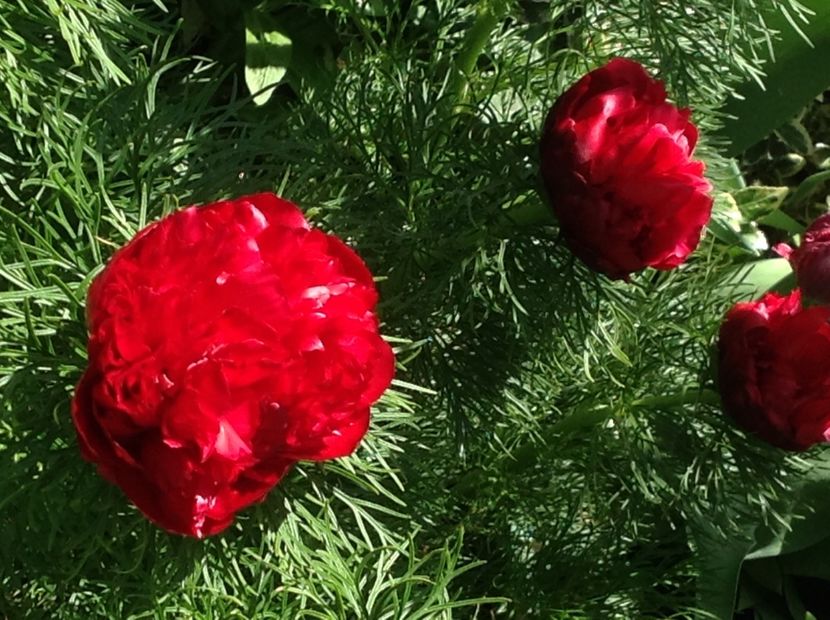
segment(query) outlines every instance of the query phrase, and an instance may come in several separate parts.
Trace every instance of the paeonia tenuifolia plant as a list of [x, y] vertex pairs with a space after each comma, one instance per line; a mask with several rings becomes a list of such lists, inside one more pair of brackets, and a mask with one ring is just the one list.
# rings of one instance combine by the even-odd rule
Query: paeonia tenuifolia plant
[[798, 285], [806, 299], [830, 305], [830, 213], [818, 217], [806, 230], [801, 245], [795, 249], [784, 243], [776, 245], [773, 249], [781, 255], [789, 259], [795, 272]]
[[830, 306], [803, 306], [801, 290], [797, 289], [787, 295], [768, 293], [758, 301], [739, 303], [729, 312], [720, 329], [719, 344], [719, 384], [724, 410], [742, 427], [770, 444], [789, 450], [804, 450], [815, 444], [830, 440]]
[[628, 59], [617, 58], [585, 75], [559, 97], [546, 118], [541, 140], [541, 172], [545, 187], [565, 239], [575, 255], [593, 269], [613, 278], [624, 278], [647, 267], [668, 270], [680, 265], [696, 247], [711, 213], [710, 185], [703, 176], [704, 163], [693, 158], [698, 132], [687, 109], [679, 109], [668, 101], [664, 83], [651, 77], [640, 64]]
[[353, 452], [368, 429], [371, 406], [390, 384], [394, 369], [393, 352], [379, 334], [375, 309], [377, 295], [372, 276], [362, 260], [338, 238], [311, 228], [296, 205], [268, 193], [181, 210], [147, 227], [115, 254], [91, 286], [88, 297], [89, 365], [76, 390], [72, 413], [83, 455], [123, 491], [150, 519], [170, 531], [203, 538], [227, 528], [238, 510], [262, 499], [296, 461], [338, 458]]

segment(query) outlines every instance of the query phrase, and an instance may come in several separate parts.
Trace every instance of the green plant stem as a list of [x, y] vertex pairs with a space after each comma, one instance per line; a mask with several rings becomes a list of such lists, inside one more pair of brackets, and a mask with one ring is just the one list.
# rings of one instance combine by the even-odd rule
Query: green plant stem
[[463, 104], [466, 98], [468, 90], [468, 77], [472, 72], [478, 59], [482, 52], [493, 30], [502, 18], [502, 11], [496, 10], [489, 2], [482, 4], [479, 9], [475, 21], [466, 36], [461, 49], [453, 65], [448, 90], [452, 95], [457, 106]]
[[690, 404], [709, 404], [715, 406], [720, 406], [721, 402], [720, 395], [715, 391], [710, 389], [690, 388], [674, 394], [666, 395], [645, 397], [632, 403], [632, 408], [671, 408], [680, 407]]
[[429, 249], [429, 251], [417, 256], [416, 260], [424, 272], [429, 272], [437, 263], [445, 261], [450, 257], [456, 257], [469, 254], [486, 243], [488, 240], [509, 238], [516, 229], [532, 229], [536, 227], [555, 224], [555, 220], [552, 210], [544, 203], [532, 200], [527, 200], [514, 207], [507, 209], [489, 226], [472, 230], [466, 234], [442, 241]]
[[497, 225], [492, 228], [494, 232], [517, 227], [526, 227], [555, 224], [555, 220], [552, 209], [542, 201], [526, 200], [515, 206], [505, 210]]
[[[673, 394], [645, 397], [632, 402], [629, 409], [661, 409], [682, 407], [688, 405], [707, 404], [719, 407], [721, 403], [720, 396], [716, 391], [710, 389], [695, 387], [691, 387]], [[552, 430], [553, 434], [560, 434], [587, 427], [593, 426], [605, 421], [609, 417], [613, 415], [614, 409], [608, 406], [602, 405], [583, 409], [579, 408], [553, 425]]]

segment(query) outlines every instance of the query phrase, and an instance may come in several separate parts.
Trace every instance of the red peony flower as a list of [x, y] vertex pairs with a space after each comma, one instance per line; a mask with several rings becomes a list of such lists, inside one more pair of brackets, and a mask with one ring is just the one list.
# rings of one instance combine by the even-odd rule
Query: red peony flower
[[737, 304], [728, 314], [720, 330], [719, 347], [719, 382], [724, 410], [736, 420], [739, 425], [771, 444], [788, 450], [803, 450], [814, 444], [830, 440], [830, 308], [818, 306], [802, 308], [800, 291], [796, 290], [785, 297], [770, 293], [758, 301]]
[[97, 465], [102, 475], [118, 485], [149, 518], [172, 532], [202, 537], [218, 533], [231, 523], [235, 512], [265, 496], [296, 461], [332, 459], [352, 453], [368, 429], [370, 409], [392, 380], [395, 359], [389, 346], [380, 338], [374, 309], [378, 298], [370, 272], [360, 258], [336, 237], [311, 229], [296, 205], [268, 193], [181, 210], [146, 228], [114, 256], [92, 285], [88, 296], [89, 365], [76, 390], [72, 412], [83, 456]]
[[687, 109], [680, 110], [667, 101], [663, 84], [649, 76], [640, 64], [626, 59], [614, 59], [606, 65], [587, 74], [560, 97], [547, 116], [541, 141], [541, 175], [564, 236], [573, 252], [591, 268], [616, 279], [648, 267], [667, 270], [681, 264], [698, 245], [702, 230], [710, 217], [712, 202], [709, 183], [703, 178], [704, 164], [691, 158], [698, 136]]
[[795, 250], [785, 244], [779, 244], [773, 249], [781, 255], [789, 259], [796, 274], [798, 285], [807, 299], [826, 304], [830, 304], [830, 212], [816, 219], [805, 232], [804, 239], [801, 245]]

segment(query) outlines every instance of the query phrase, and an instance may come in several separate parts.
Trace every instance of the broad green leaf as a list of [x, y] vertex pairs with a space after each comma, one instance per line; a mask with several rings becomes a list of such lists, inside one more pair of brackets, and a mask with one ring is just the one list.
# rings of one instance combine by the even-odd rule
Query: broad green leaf
[[823, 183], [830, 182], [830, 170], [816, 173], [808, 177], [800, 184], [791, 197], [791, 203], [797, 205], [806, 200], [814, 190], [815, 190]]
[[814, 467], [802, 482], [789, 514], [782, 525], [774, 531], [747, 523], [744, 529], [744, 535], [730, 540], [723, 540], [705, 530], [695, 533], [701, 570], [698, 582], [698, 606], [719, 618], [731, 618], [737, 592], [738, 596], [737, 609], [753, 608], [760, 617], [787, 618], [786, 609], [800, 611], [803, 606], [795, 591], [788, 587], [788, 575], [803, 575], [830, 579], [830, 534], [825, 527], [830, 518], [830, 470], [820, 456], [814, 462]]
[[796, 175], [803, 170], [807, 163], [807, 159], [803, 156], [793, 151], [773, 160], [773, 164], [779, 177], [783, 179], [787, 179]]
[[814, 159], [817, 163], [817, 167], [821, 170], [825, 170], [830, 169], [830, 145], [823, 143], [816, 143], [813, 155]]
[[751, 300], [756, 299], [768, 291], [773, 290], [783, 291], [787, 288], [793, 275], [790, 263], [783, 258], [764, 259], [741, 265], [729, 271], [723, 281], [722, 289], [732, 297], [736, 293], [739, 300]]
[[774, 46], [775, 62], [769, 62], [765, 67], [767, 75], [764, 90], [755, 82], [747, 82], [737, 89], [737, 95], [741, 98], [731, 98], [723, 109], [726, 114], [733, 117], [725, 123], [720, 133], [731, 141], [731, 145], [727, 151], [728, 155], [737, 155], [763, 138], [792, 118], [812, 99], [830, 85], [830, 3], [826, 0], [800, 0], [800, 4], [814, 12], [809, 24], [799, 24], [804, 34], [811, 41], [809, 45], [783, 15], [773, 15], [768, 21], [770, 26], [781, 32], [781, 38]]
[[745, 555], [751, 548], [753, 543], [751, 537], [726, 539], [706, 531], [699, 531], [694, 534], [700, 571], [697, 584], [697, 607], [715, 618], [729, 619], [733, 617], [738, 591], [738, 586]]
[[769, 247], [766, 237], [763, 232], [759, 230], [755, 223], [745, 218], [733, 196], [723, 191], [715, 197], [711, 218], [707, 226], [708, 230], [719, 240], [728, 245], [737, 247], [753, 255], [758, 256]]
[[792, 120], [779, 127], [776, 132], [783, 142], [788, 146], [796, 153], [804, 155], [811, 153], [813, 150], [813, 145], [812, 140], [808, 132], [800, 122], [796, 120]]
[[746, 222], [732, 195], [722, 192], [715, 197], [715, 201], [712, 207], [712, 216], [706, 228], [721, 241], [728, 245], [738, 247], [756, 256], [769, 247], [766, 238], [757, 226], [752, 230], [751, 224]]
[[[782, 556], [778, 560], [779, 564], [787, 574], [812, 577], [830, 581], [830, 535], [820, 542], [800, 551]], [[827, 521], [822, 524], [818, 524], [818, 528], [825, 529]], [[817, 523], [813, 523], [814, 528]]]
[[732, 195], [740, 211], [747, 220], [754, 221], [771, 213], [780, 208], [789, 191], [788, 187], [749, 186], [733, 193]]
[[715, 196], [712, 209], [712, 215], [707, 228], [721, 241], [731, 244], [741, 242], [739, 237], [741, 228], [743, 222], [743, 218], [735, 200], [731, 194], [726, 192], [721, 192]]
[[779, 210], [789, 191], [787, 187], [750, 186], [737, 189], [731, 193], [722, 192], [715, 197], [711, 218], [708, 228], [719, 240], [759, 257], [769, 246], [766, 236], [759, 228], [758, 224], [764, 224], [795, 233], [800, 233], [804, 229], [794, 220]]
[[825, 528], [830, 519], [830, 470], [824, 462], [817, 461], [812, 471], [799, 490], [798, 499], [794, 503], [791, 513], [786, 516], [786, 523], [776, 532], [768, 537], [766, 542], [762, 541], [761, 545], [748, 555], [748, 559], [763, 558], [793, 553], [810, 547], [830, 537], [830, 532]]
[[769, 214], [758, 219], [758, 223], [767, 226], [788, 232], [795, 235], [803, 233], [805, 229], [804, 225], [781, 210], [776, 210]]
[[[746, 572], [742, 575], [740, 587], [740, 603], [738, 610], [749, 608], [753, 609], [752, 617], [756, 620], [793, 620], [790, 614], [781, 592], [769, 589], [755, 579], [752, 575]], [[726, 620], [734, 617], [730, 614], [719, 618]]]
[[290, 39], [280, 31], [272, 27], [267, 28], [262, 25], [260, 19], [254, 12], [246, 16], [246, 56], [245, 77], [246, 83], [256, 105], [263, 105], [268, 101], [273, 93], [274, 89], [284, 78], [291, 59], [292, 44]]
[[794, 619], [801, 620], [806, 620], [807, 612], [799, 594], [793, 577], [787, 574], [783, 580], [783, 592], [789, 613]]
[[743, 565], [741, 579], [751, 580], [768, 592], [782, 594], [782, 573], [774, 559], [765, 559], [753, 561], [748, 561], [745, 556]]
[[722, 172], [723, 177], [719, 179], [717, 186], [721, 190], [727, 192], [737, 191], [747, 186], [740, 164], [736, 158], [729, 158], [726, 163]]

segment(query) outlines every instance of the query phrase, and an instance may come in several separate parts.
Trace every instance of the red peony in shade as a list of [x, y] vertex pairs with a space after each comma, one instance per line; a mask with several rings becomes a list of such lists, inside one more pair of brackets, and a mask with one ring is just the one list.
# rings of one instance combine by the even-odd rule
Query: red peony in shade
[[758, 301], [737, 304], [728, 314], [720, 329], [719, 346], [719, 385], [724, 409], [739, 425], [772, 445], [789, 450], [804, 450], [815, 444], [830, 441], [830, 308], [818, 306], [802, 308], [800, 291], [796, 290], [785, 297], [771, 292]]
[[170, 531], [202, 538], [219, 532], [231, 524], [236, 511], [261, 500], [297, 460], [326, 460], [353, 453], [368, 428], [371, 407], [394, 377], [394, 353], [379, 335], [375, 307], [378, 298], [371, 274], [360, 258], [336, 237], [311, 229], [296, 205], [268, 193], [181, 210], [149, 226], [115, 254], [91, 286], [88, 299], [89, 365], [74, 395], [72, 413], [83, 456], [97, 465], [102, 475], [119, 486], [150, 519]]
[[712, 204], [710, 185], [703, 177], [704, 164], [691, 158], [699, 135], [691, 121], [689, 110], [678, 108], [666, 101], [666, 92], [662, 82], [651, 78], [641, 65], [631, 60], [618, 58], [584, 76], [559, 98], [547, 116], [541, 141], [541, 175], [563, 234], [573, 252], [591, 268], [618, 280], [647, 267], [668, 270], [680, 265], [698, 245], [703, 227], [709, 220]]
[[830, 304], [830, 213], [818, 217], [805, 231], [804, 239], [800, 246], [794, 250], [786, 244], [778, 244], [773, 249], [784, 257], [789, 259], [796, 274], [798, 285], [806, 299], [824, 304]]

